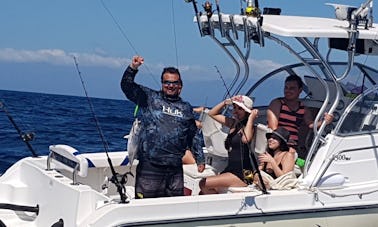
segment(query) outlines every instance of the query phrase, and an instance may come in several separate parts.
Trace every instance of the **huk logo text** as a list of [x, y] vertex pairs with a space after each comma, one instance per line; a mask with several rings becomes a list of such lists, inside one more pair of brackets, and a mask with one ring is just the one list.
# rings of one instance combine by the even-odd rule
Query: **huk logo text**
[[183, 115], [182, 111], [181, 111], [178, 109], [174, 109], [170, 107], [163, 106], [163, 110], [162, 108], [163, 113], [173, 116], [179, 117], [183, 117]]

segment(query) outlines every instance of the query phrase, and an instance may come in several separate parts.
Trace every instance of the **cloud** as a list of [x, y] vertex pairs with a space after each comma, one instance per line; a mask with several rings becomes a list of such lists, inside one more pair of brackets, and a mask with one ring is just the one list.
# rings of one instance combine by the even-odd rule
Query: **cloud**
[[[231, 80], [235, 77], [236, 71], [234, 64], [224, 64], [226, 65], [221, 64], [216, 69], [214, 66], [210, 66], [205, 64], [206, 65], [186, 65], [180, 66], [180, 71], [192, 80], [201, 81], [206, 81], [213, 80], [220, 81], [220, 75], [226, 80]], [[269, 60], [262, 60], [248, 59], [249, 67], [249, 78], [254, 77], [254, 79], [260, 78], [275, 69], [277, 69], [283, 66], [282, 64]], [[244, 76], [244, 63], [240, 62], [241, 67], [240, 74], [240, 78]]]
[[248, 62], [250, 66], [250, 68], [253, 72], [254, 75], [256, 75], [260, 76], [265, 75], [273, 70], [277, 69], [283, 66], [282, 64], [268, 60], [249, 60]]
[[121, 68], [128, 64], [131, 60], [124, 58], [106, 57], [98, 54], [80, 53], [68, 53], [63, 50], [57, 49], [51, 49], [29, 50], [18, 50], [11, 48], [6, 48], [4, 49], [0, 49], [0, 61], [3, 62], [31, 63], [47, 63], [57, 65], [72, 65], [73, 61], [73, 56], [75, 56], [80, 65], [87, 66], [96, 66], [114, 68]]
[[[99, 49], [94, 53], [65, 52], [64, 50], [58, 49], [23, 50], [19, 50], [11, 48], [6, 48], [4, 49], [0, 49], [0, 62], [32, 63], [46, 63], [56, 65], [67, 65], [72, 66], [73, 62], [73, 56], [75, 56], [80, 66], [104, 67], [118, 69], [123, 68], [130, 63], [130, 59], [124, 58], [104, 56], [104, 52]], [[182, 73], [192, 80], [198, 81], [219, 80], [219, 74], [214, 67], [210, 67], [206, 65], [181, 65], [179, 68]], [[249, 59], [250, 71], [255, 75], [259, 76], [264, 75], [274, 69], [281, 67], [281, 64], [268, 60], [259, 60]], [[160, 75], [160, 71], [166, 66], [161, 63], [154, 64], [146, 64], [146, 67], [140, 69], [150, 74], [154, 73]], [[230, 65], [226, 65], [220, 69], [220, 72], [225, 78], [232, 79], [235, 72], [235, 67], [231, 63]], [[241, 70], [241, 74], [245, 73]]]

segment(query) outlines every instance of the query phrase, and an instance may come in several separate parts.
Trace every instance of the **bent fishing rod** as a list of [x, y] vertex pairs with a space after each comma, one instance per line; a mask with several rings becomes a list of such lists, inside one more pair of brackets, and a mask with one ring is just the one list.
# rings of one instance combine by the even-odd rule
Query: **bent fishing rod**
[[95, 121], [96, 128], [99, 134], [106, 154], [108, 163], [112, 173], [112, 177], [110, 181], [115, 185], [119, 194], [121, 199], [121, 203], [127, 203], [126, 199], [127, 199], [126, 193], [125, 192], [126, 190], [124, 184], [126, 183], [127, 179], [127, 173], [122, 175], [119, 175], [115, 170], [111, 160], [108, 153], [109, 151], [108, 143], [106, 142], [105, 137], [100, 126], [100, 124], [94, 110], [93, 104], [88, 94], [79, 66], [75, 56], [73, 56], [74, 61], [78, 75], [81, 81], [84, 92], [90, 107], [91, 113]]
[[[251, 147], [250, 143], [247, 143], [247, 144], [249, 151], [249, 156], [252, 166], [254, 166], [256, 170], [255, 169], [255, 174], [258, 174], [259, 182], [260, 180], [261, 187], [263, 194], [268, 194], [266, 187], [263, 180], [255, 155], [251, 153], [253, 152]], [[232, 98], [224, 80], [222, 75], [218, 69], [217, 66], [213, 66], [217, 69], [217, 72], [219, 75], [222, 81], [227, 93], [227, 95], [231, 101]], [[241, 127], [242, 133], [244, 136], [246, 135], [244, 129], [244, 127]], [[254, 126], [255, 128], [255, 125]]]
[[23, 142], [25, 142], [26, 145], [31, 152], [33, 156], [34, 157], [38, 157], [38, 156], [30, 143], [34, 138], [34, 133], [28, 132], [30, 133], [25, 133], [19, 128], [11, 115], [5, 106], [3, 102], [0, 101], [0, 107], [5, 113], [7, 117], [13, 126], [16, 130]]

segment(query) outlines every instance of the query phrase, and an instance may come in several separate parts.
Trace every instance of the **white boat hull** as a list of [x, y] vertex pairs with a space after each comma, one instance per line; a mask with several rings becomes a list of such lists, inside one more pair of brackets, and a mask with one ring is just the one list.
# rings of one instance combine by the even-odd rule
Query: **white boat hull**
[[[0, 218], [6, 226], [50, 226], [62, 219], [65, 226], [99, 226], [158, 225], [175, 226], [179, 224], [183, 226], [258, 226], [262, 224], [269, 226], [359, 226], [373, 226], [369, 223], [378, 223], [378, 201], [374, 199], [376, 193], [361, 197], [357, 203], [355, 199], [358, 195], [351, 196], [351, 199], [339, 198], [334, 198], [324, 193], [298, 189], [283, 191], [271, 191], [267, 196], [256, 190], [240, 193], [231, 193], [202, 196], [188, 196], [137, 200], [131, 199], [128, 203], [120, 204], [118, 195], [115, 190], [114, 186], [110, 185], [107, 192], [100, 190], [105, 178], [109, 171], [109, 167], [89, 169], [88, 174], [85, 178], [78, 177], [79, 185], [73, 185], [70, 173], [64, 171], [46, 170], [47, 157], [39, 158], [26, 158], [13, 165], [0, 179], [0, 203], [34, 206], [39, 205], [39, 214], [28, 212], [0, 209]], [[129, 166], [115, 168], [120, 172], [128, 170]], [[132, 197], [132, 187], [128, 186], [129, 196]], [[131, 178], [129, 184], [134, 183]]]

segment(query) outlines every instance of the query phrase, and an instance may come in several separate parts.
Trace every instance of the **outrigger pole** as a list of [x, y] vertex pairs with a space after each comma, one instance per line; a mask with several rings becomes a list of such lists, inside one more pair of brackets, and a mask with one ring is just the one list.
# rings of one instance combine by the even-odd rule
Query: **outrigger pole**
[[30, 140], [31, 142], [34, 138], [34, 134], [32, 133], [23, 133], [21, 129], [18, 127], [10, 113], [8, 111], [4, 104], [0, 100], [0, 107], [5, 113], [9, 120], [17, 131], [19, 135], [22, 140], [26, 144], [28, 148], [31, 152], [33, 156], [34, 157], [38, 157], [38, 156], [32, 146], [29, 142]]

